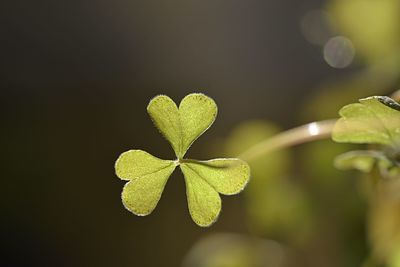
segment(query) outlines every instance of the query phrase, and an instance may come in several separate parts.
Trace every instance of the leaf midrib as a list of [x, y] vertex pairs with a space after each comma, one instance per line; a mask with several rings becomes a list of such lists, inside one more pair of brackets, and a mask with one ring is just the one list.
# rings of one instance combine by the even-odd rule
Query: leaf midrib
[[211, 187], [217, 192], [218, 192], [215, 187], [211, 184], [204, 178], [201, 176], [199, 172], [194, 169], [187, 163], [181, 163], [184, 164], [186, 166], [193, 172], [201, 178], [199, 179], [201, 179]]
[[[159, 172], [170, 167], [172, 166], [170, 165], [174, 165], [174, 162], [171, 161], [167, 166], [163, 167], [162, 167], [159, 169], [155, 171], [144, 174], [131, 179], [132, 180], [142, 178], [149, 175], [158, 173]], [[176, 166], [175, 167], [176, 169]]]

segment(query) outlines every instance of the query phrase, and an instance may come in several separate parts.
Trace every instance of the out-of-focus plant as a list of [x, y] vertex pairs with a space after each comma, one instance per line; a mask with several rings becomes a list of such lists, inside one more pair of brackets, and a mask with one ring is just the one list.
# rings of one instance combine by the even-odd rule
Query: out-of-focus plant
[[263, 266], [274, 267], [279, 267], [284, 266], [283, 263], [287, 252], [285, 247], [275, 241], [260, 238], [237, 234], [225, 233], [220, 233], [204, 237], [192, 247], [190, 251], [186, 256], [183, 262], [183, 267], [259, 267]]
[[[375, 187], [370, 200], [369, 229], [369, 236], [373, 250], [373, 258], [375, 262], [385, 264], [390, 267], [400, 267], [400, 181], [399, 177], [396, 179], [381, 179]], [[371, 174], [372, 177], [375, 174]]]
[[369, 64], [374, 64], [383, 60], [392, 59], [397, 56], [398, 60], [400, 45], [400, 1], [396, 0], [333, 0], [328, 2], [327, 8], [335, 31], [349, 38], [353, 42], [356, 49], [356, 53]]
[[[290, 180], [291, 166], [291, 156], [289, 150], [282, 149], [259, 157], [249, 162], [251, 168], [252, 180], [245, 193], [248, 223], [252, 232], [265, 236], [272, 237], [291, 242], [300, 242], [307, 237], [310, 231], [312, 222], [310, 204], [303, 188], [299, 185]], [[275, 135], [281, 130], [278, 127], [268, 122], [259, 120], [245, 122], [234, 129], [227, 141], [227, 154], [231, 154], [238, 155], [249, 147], [253, 146], [258, 143]]]
[[359, 103], [351, 104], [344, 107], [340, 110], [341, 117], [336, 124], [332, 136], [336, 142], [363, 144], [373, 144], [382, 146], [378, 150], [352, 151], [342, 155], [336, 159], [335, 164], [338, 168], [346, 169], [352, 167], [361, 171], [369, 173], [376, 164], [379, 168], [381, 176], [385, 178], [391, 178], [398, 177], [400, 173], [400, 105], [395, 101], [388, 97], [377, 96], [361, 99]]
[[369, 150], [350, 151], [337, 157], [334, 164], [341, 169], [355, 169], [370, 175], [371, 190], [369, 200], [370, 204], [369, 221], [369, 232], [373, 253], [371, 261], [377, 264], [383, 264], [390, 267], [399, 267], [400, 239], [400, 136], [400, 104], [388, 97], [377, 96], [361, 99], [359, 103], [347, 105], [340, 110], [341, 117], [336, 124], [332, 136], [335, 141], [340, 142], [374, 145]]

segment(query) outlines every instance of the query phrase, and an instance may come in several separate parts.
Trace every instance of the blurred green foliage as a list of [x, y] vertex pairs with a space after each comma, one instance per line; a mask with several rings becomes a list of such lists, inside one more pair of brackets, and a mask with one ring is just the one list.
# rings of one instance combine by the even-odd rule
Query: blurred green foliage
[[390, 267], [399, 267], [398, 259], [400, 248], [400, 167], [399, 159], [400, 155], [400, 104], [388, 97], [370, 97], [365, 99], [361, 99], [359, 103], [347, 105], [340, 110], [341, 119], [337, 121], [332, 136], [335, 141], [349, 143], [359, 143], [379, 145], [372, 150], [348, 152], [336, 160], [336, 165], [340, 167], [351, 167], [369, 173], [370, 192], [368, 196], [369, 205], [368, 230], [373, 253], [372, 257], [373, 261]]
[[369, 236], [374, 253], [373, 255], [378, 263], [384, 264], [390, 267], [399, 267], [400, 265], [399, 259], [400, 247], [400, 178], [389, 180], [380, 180], [375, 187], [374, 193], [371, 197], [370, 203], [369, 224]]
[[[289, 179], [291, 167], [291, 156], [289, 150], [281, 150], [276, 152], [263, 156], [249, 162], [252, 174], [251, 181], [245, 194], [249, 226], [252, 231], [259, 234], [277, 238], [292, 242], [301, 240], [308, 237], [311, 225], [311, 215], [310, 204], [300, 185], [295, 183]], [[280, 129], [275, 125], [271, 123], [263, 121], [248, 121], [236, 127], [228, 138], [226, 147], [227, 153], [236, 155], [242, 152], [246, 149], [278, 133]]]
[[400, 1], [396, 0], [333, 0], [328, 2], [327, 9], [331, 16], [333, 25], [336, 31], [350, 38], [353, 42], [360, 57], [369, 63], [375, 63], [399, 54], [400, 44]]
[[237, 234], [219, 233], [201, 239], [191, 250], [184, 260], [183, 267], [260, 267], [264, 266], [273, 267], [278, 267], [282, 266], [285, 254], [285, 248], [276, 242], [260, 238]]

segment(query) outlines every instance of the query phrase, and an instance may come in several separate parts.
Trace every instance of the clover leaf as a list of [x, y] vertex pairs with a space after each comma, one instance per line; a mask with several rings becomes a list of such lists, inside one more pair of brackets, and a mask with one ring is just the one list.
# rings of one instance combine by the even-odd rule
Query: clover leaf
[[177, 160], [162, 160], [142, 150], [132, 150], [122, 153], [115, 163], [116, 174], [120, 179], [128, 181], [123, 188], [122, 201], [126, 209], [137, 215], [143, 216], [152, 213], [160, 199], [165, 186], [170, 176], [178, 165], [181, 169], [185, 180], [189, 211], [194, 222], [200, 226], [209, 226], [217, 219], [221, 209], [221, 199], [219, 194], [230, 195], [236, 194], [243, 190], [249, 180], [250, 174], [250, 169], [247, 163], [239, 159], [233, 158], [222, 158], [203, 161], [183, 158], [192, 143], [211, 126], [217, 116], [217, 106], [212, 99], [203, 94], [190, 94], [183, 99], [178, 108], [172, 99], [164, 95], [157, 96], [151, 100], [147, 108], [149, 115], [158, 129], [170, 143], [177, 156]]
[[400, 104], [388, 97], [384, 96], [374, 96], [358, 100], [360, 102], [344, 106], [338, 113], [342, 116], [336, 123], [332, 135], [333, 140], [337, 142], [354, 143], [373, 144], [382, 146], [380, 150], [350, 151], [335, 158], [335, 166], [340, 169], [355, 169], [367, 173], [377, 166], [384, 177], [394, 177], [399, 175], [400, 171]]

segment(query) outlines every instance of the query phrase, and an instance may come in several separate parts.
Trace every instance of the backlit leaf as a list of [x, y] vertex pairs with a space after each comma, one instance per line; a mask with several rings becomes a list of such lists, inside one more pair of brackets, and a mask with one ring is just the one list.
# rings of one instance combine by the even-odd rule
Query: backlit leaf
[[249, 165], [245, 162], [241, 160], [232, 158], [234, 159], [215, 159], [206, 161], [186, 160], [183, 164], [188, 168], [189, 168], [209, 184], [218, 192], [225, 195], [231, 195], [236, 194], [243, 190], [247, 184], [249, 180], [250, 176], [250, 169]]
[[360, 103], [351, 104], [342, 108], [339, 113], [341, 117], [336, 124], [332, 136], [333, 140], [338, 142], [359, 143], [394, 145], [400, 143], [400, 105], [389, 97], [376, 96], [359, 100]]
[[155, 125], [164, 136], [170, 143], [177, 156], [181, 155], [182, 147], [182, 129], [180, 120], [179, 115], [179, 111], [175, 103], [172, 99], [167, 96], [163, 95], [159, 95], [151, 100], [147, 108], [149, 114]]
[[200, 226], [209, 226], [216, 221], [221, 209], [221, 200], [218, 192], [206, 181], [197, 173], [183, 162], [180, 166], [185, 178], [187, 196], [188, 202], [189, 211], [194, 222]]
[[148, 215], [154, 210], [161, 196], [162, 192], [169, 177], [176, 167], [175, 162], [168, 160], [161, 160], [142, 150], [131, 150], [121, 154], [115, 164], [116, 174], [121, 180], [130, 180], [124, 187], [122, 194], [122, 201], [127, 209], [137, 215]]
[[210, 127], [215, 120], [217, 115], [217, 106], [214, 100], [203, 94], [197, 94], [191, 94], [185, 97], [181, 102], [179, 108], [179, 112], [181, 120], [182, 126], [182, 145], [182, 153], [181, 158], [185, 154], [188, 149], [195, 140]]
[[123, 180], [130, 180], [154, 173], [169, 166], [174, 165], [173, 161], [167, 160], [163, 160], [153, 156], [145, 151], [139, 150], [130, 150], [121, 154], [117, 160], [115, 164], [116, 175]]
[[137, 215], [141, 215], [142, 216], [150, 214], [156, 206], [160, 198], [169, 177], [174, 170], [176, 166], [172, 163], [171, 165], [152, 173], [143, 176], [130, 181], [125, 185], [122, 194], [122, 200], [125, 207], [130, 211]]
[[148, 111], [155, 125], [171, 144], [178, 158], [182, 158], [188, 149], [195, 140], [213, 124], [217, 114], [217, 106], [213, 100], [203, 94], [190, 94], [183, 99], [180, 104], [178, 109], [175, 103], [169, 97], [162, 95], [158, 96], [151, 100], [147, 108]]
[[162, 95], [153, 98], [148, 105], [147, 110], [155, 125], [171, 144], [178, 159], [174, 161], [159, 159], [142, 150], [131, 150], [121, 154], [115, 164], [116, 175], [121, 179], [129, 181], [124, 187], [122, 194], [122, 200], [125, 207], [136, 215], [148, 215], [153, 211], [161, 197], [162, 193], [170, 175], [175, 169], [180, 164], [185, 180], [189, 211], [195, 223], [201, 226], [208, 226], [215, 222], [221, 210], [221, 200], [219, 193], [229, 195], [239, 193], [248, 182], [250, 174], [250, 168], [244, 161], [237, 159], [218, 159], [206, 161], [187, 160], [183, 158], [187, 150], [196, 139], [211, 126], [217, 116], [217, 106], [212, 99], [202, 94], [190, 94], [183, 99], [178, 107], [168, 96]]

